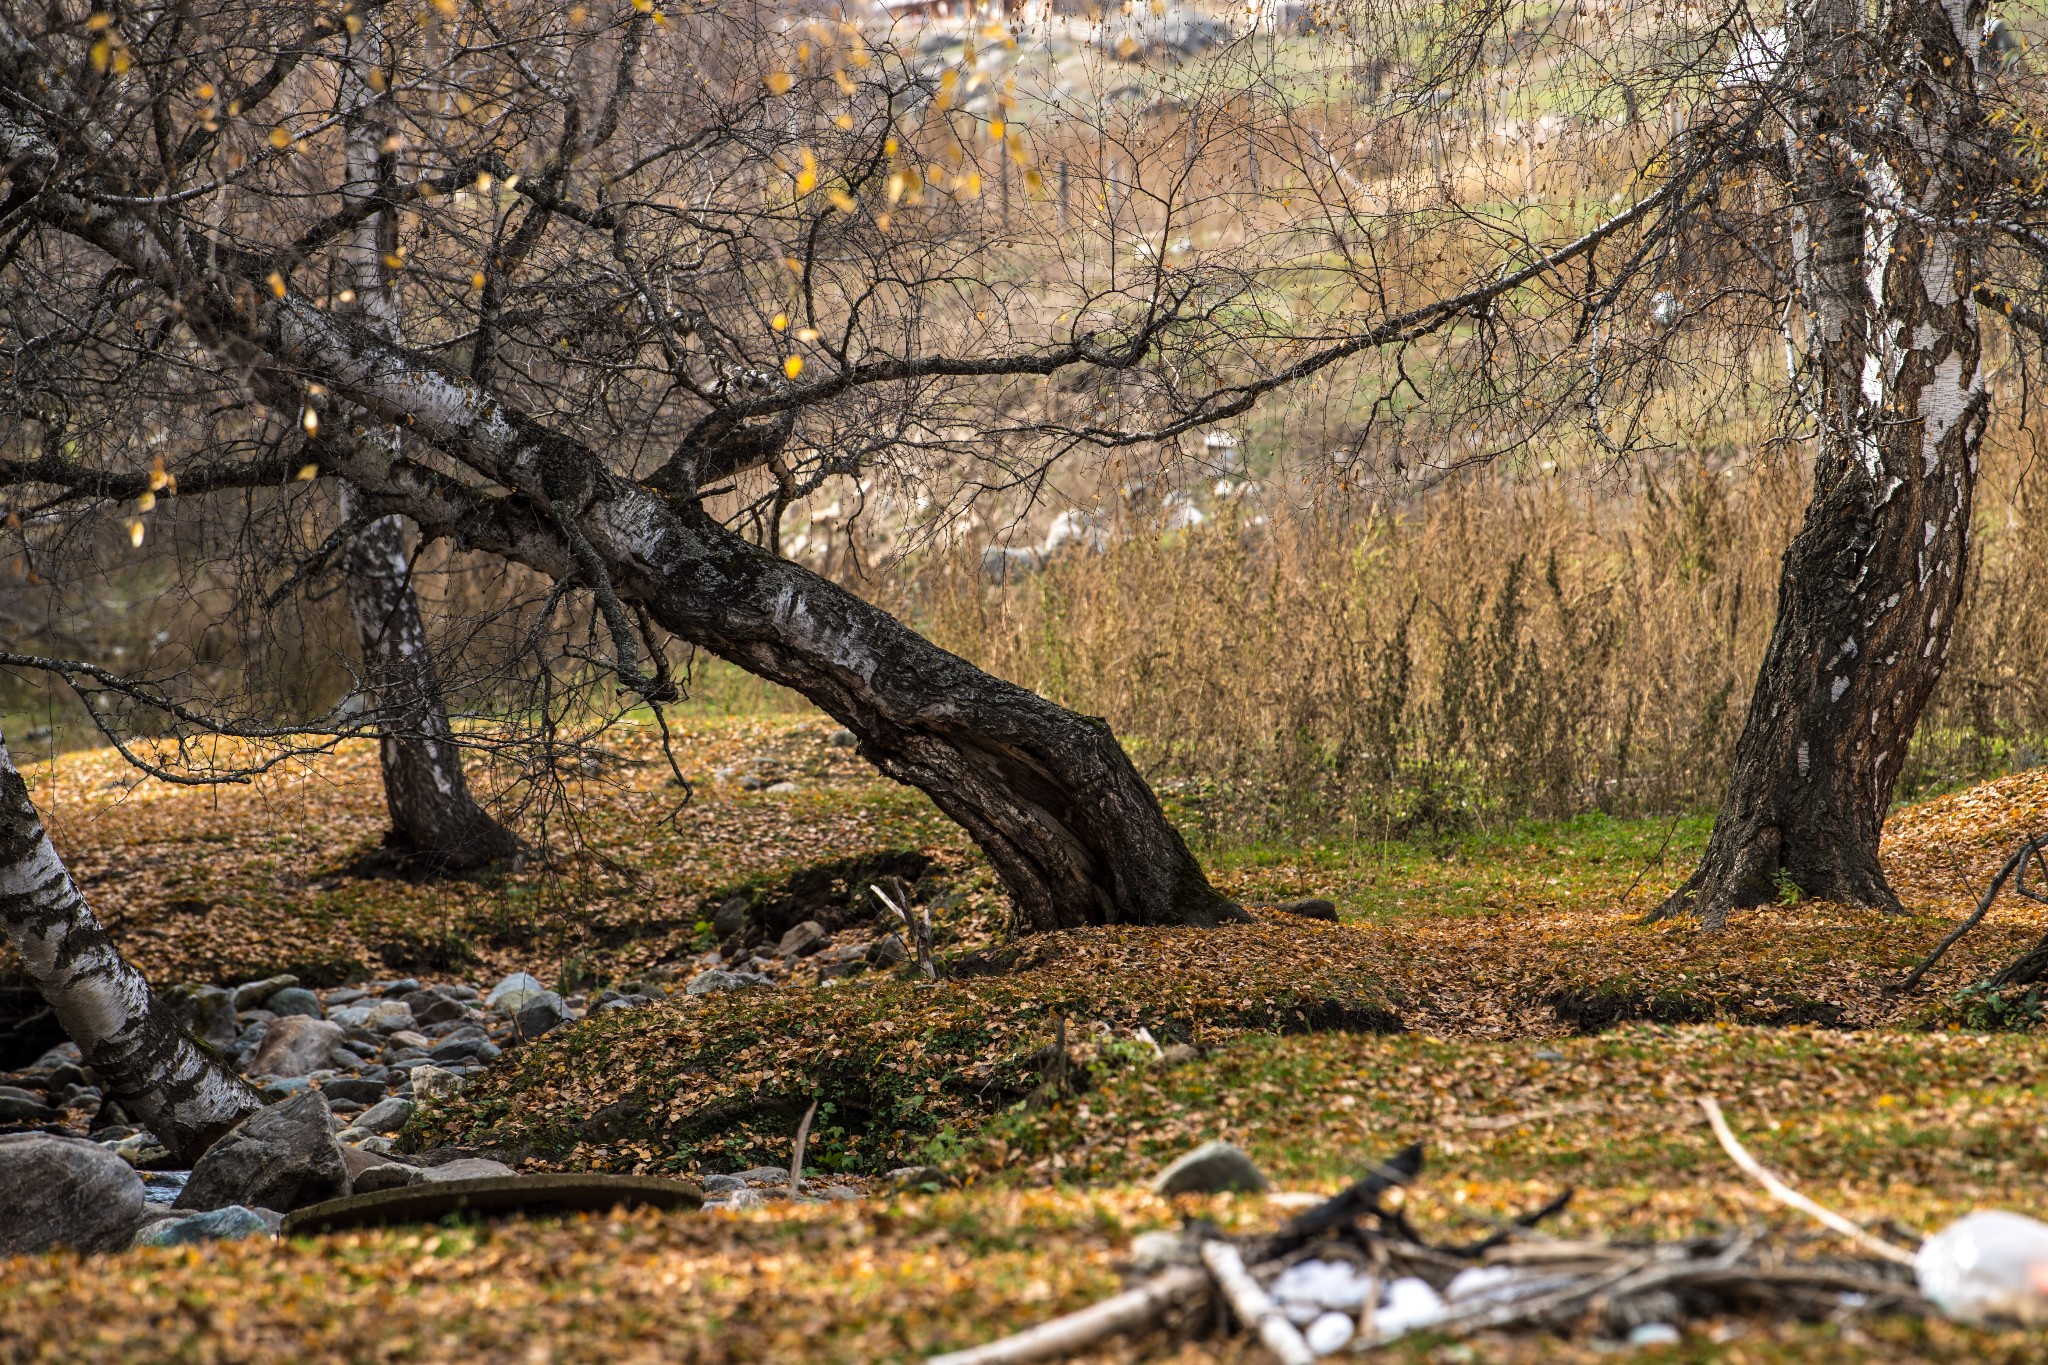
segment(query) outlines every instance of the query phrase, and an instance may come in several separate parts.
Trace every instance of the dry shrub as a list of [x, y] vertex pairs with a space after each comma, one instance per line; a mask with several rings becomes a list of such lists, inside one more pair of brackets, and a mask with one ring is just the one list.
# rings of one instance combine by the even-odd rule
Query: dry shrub
[[[1439, 834], [1535, 816], [1709, 808], [1716, 800], [1772, 623], [1780, 555], [1805, 507], [1804, 467], [1787, 455], [1732, 459], [1723, 451], [1604, 481], [1497, 468], [1456, 479], [1396, 510], [1363, 498], [1227, 513], [1190, 532], [1121, 535], [1105, 554], [1068, 553], [1041, 574], [990, 587], [966, 560], [932, 560], [915, 567], [909, 610], [949, 648], [1066, 704], [1109, 719], [1147, 773], [1209, 833], [1236, 838]], [[2031, 458], [2041, 450], [2033, 433], [2003, 430], [1988, 450], [1973, 597], [1949, 680], [1928, 715], [1901, 797], [2026, 765], [2032, 737], [2048, 733], [2048, 696], [2035, 665], [2048, 641], [2048, 553], [2028, 531], [2048, 502]]]

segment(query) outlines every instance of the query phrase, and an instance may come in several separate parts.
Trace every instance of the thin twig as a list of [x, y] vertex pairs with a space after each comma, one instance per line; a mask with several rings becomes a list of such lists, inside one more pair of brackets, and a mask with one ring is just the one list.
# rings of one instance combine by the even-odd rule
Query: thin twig
[[1068, 1356], [1110, 1336], [1148, 1327], [1174, 1305], [1199, 1293], [1211, 1283], [1208, 1272], [1198, 1267], [1177, 1267], [1168, 1270], [1136, 1288], [1003, 1339], [977, 1347], [931, 1357], [926, 1365], [1020, 1365]]
[[1859, 1225], [1813, 1201], [1764, 1168], [1737, 1139], [1728, 1125], [1716, 1099], [1702, 1096], [1698, 1101], [1722, 1147], [1736, 1166], [1755, 1180], [1779, 1202], [1805, 1213], [1827, 1227], [1881, 1258], [1909, 1267], [1915, 1264], [1914, 1255], [1869, 1233]]
[[2024, 883], [2024, 868], [2029, 857], [2040, 857], [2040, 836], [2029, 836], [2006, 861], [1984, 892], [1972, 914], [1941, 940], [1925, 959], [1890, 990], [1895, 993], [1904, 993], [1913, 989], [1927, 972], [1940, 961], [1950, 947], [1980, 922], [1988, 912], [2006, 882], [2017, 871]]
[[795, 1200], [801, 1192], [802, 1171], [811, 1124], [819, 1106], [819, 1098], [814, 1097], [804, 1113], [796, 1133], [789, 1173], [790, 1199]]

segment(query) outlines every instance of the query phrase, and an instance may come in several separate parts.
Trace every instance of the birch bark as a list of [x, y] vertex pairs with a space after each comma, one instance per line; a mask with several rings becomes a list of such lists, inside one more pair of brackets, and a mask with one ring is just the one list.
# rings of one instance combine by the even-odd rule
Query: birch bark
[[93, 913], [50, 840], [30, 798], [26, 783], [0, 738], [0, 929], [22, 958], [24, 968], [89, 1066], [101, 1075], [114, 1098], [182, 1160], [191, 1160], [241, 1119], [263, 1107], [261, 1098], [216, 1055], [195, 1040], [117, 949]]

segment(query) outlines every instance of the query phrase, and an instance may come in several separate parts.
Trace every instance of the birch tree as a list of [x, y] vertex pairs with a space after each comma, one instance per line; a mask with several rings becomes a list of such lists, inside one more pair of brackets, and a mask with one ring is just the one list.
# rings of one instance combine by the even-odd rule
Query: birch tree
[[51, 842], [4, 740], [0, 738], [0, 928], [85, 1062], [103, 1078], [111, 1094], [181, 1160], [190, 1161], [240, 1120], [263, 1106], [260, 1097], [215, 1054], [200, 1045], [111, 942]]

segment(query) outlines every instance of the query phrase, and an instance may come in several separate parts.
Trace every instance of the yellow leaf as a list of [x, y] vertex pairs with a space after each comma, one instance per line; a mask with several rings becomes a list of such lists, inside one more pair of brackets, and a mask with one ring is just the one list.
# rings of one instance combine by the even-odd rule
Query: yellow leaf
[[473, 289], [482, 290], [486, 285], [487, 279], [484, 273], [480, 271], [472, 274], [471, 283]]
[[586, 7], [579, 4], [571, 8], [568, 13], [568, 20], [573, 25], [580, 25], [587, 21], [588, 11]]
[[320, 424], [317, 412], [312, 407], [307, 407], [302, 413], [301, 425], [309, 436], [317, 436]]
[[164, 488], [170, 480], [167, 473], [161, 456], [157, 456], [153, 460], [148, 482], [149, 489], [153, 492]]
[[843, 68], [835, 68], [833, 75], [835, 82], [843, 93], [850, 96], [857, 92], [856, 85]]
[[834, 122], [835, 126], [843, 130], [850, 130], [853, 126], [853, 120], [851, 116], [846, 114], [842, 114], [835, 117]]
[[776, 95], [786, 94], [793, 86], [793, 78], [789, 73], [781, 71], [773, 71], [764, 77], [764, 83], [771, 92]]
[[318, 464], [306, 464], [299, 469], [296, 476], [299, 481], [310, 481], [318, 477], [319, 469]]
[[145, 524], [138, 518], [129, 520], [127, 527], [131, 546], [138, 548], [143, 544], [145, 536]]
[[85, 24], [88, 31], [99, 31], [108, 28], [112, 22], [112, 16], [104, 12], [97, 12], [90, 14]]
[[211, 83], [202, 83], [197, 90], [197, 97], [202, 100], [212, 100], [216, 94], [216, 89]]
[[156, 492], [146, 490], [136, 499], [136, 505], [138, 512], [146, 513], [154, 509], [156, 501]]
[[843, 213], [852, 214], [858, 211], [858, 203], [852, 195], [841, 189], [835, 187], [828, 192], [827, 197], [834, 207]]
[[653, 5], [652, 0], [632, 0], [632, 7], [637, 11], [643, 13], [651, 12]]
[[288, 148], [292, 143], [292, 136], [283, 126], [277, 126], [270, 132], [268, 140], [273, 147], [279, 149]]
[[104, 73], [108, 67], [111, 45], [107, 39], [101, 38], [92, 44], [89, 50], [89, 59], [95, 71]]
[[361, 16], [353, 12], [344, 15], [344, 25], [347, 32], [351, 37], [360, 34], [363, 24]]
[[982, 191], [982, 179], [978, 171], [969, 171], [965, 175], [955, 178], [954, 189], [969, 199], [978, 198]]
[[124, 47], [114, 51], [111, 62], [111, 70], [115, 75], [125, 74], [130, 68], [132, 64], [131, 53]]
[[395, 270], [404, 268], [405, 260], [403, 249], [398, 252], [384, 254], [381, 258], [382, 264], [387, 268]]
[[893, 136], [885, 140], [883, 151], [885, 155], [892, 158], [896, 156], [899, 150], [899, 142]]
[[990, 120], [989, 127], [989, 135], [992, 142], [1002, 142], [1005, 135], [1005, 122], [999, 118]]
[[816, 158], [808, 148], [801, 151], [801, 166], [795, 178], [796, 191], [799, 196], [808, 194], [816, 187], [818, 178]]
[[272, 271], [267, 278], [267, 282], [272, 292], [275, 297], [282, 298], [286, 295], [287, 289], [286, 283], [280, 272]]
[[795, 334], [800, 341], [807, 342], [815, 342], [821, 336], [817, 329], [810, 327], [805, 327], [798, 330]]
[[782, 367], [786, 376], [792, 380], [798, 377], [804, 366], [804, 360], [798, 356], [789, 356], [783, 363]]
[[793, 273], [802, 274], [804, 268], [803, 263], [795, 257], [784, 257], [783, 264]]
[[786, 314], [778, 312], [771, 318], [770, 323], [772, 329], [778, 332], [785, 330], [788, 325], [788, 318]]

